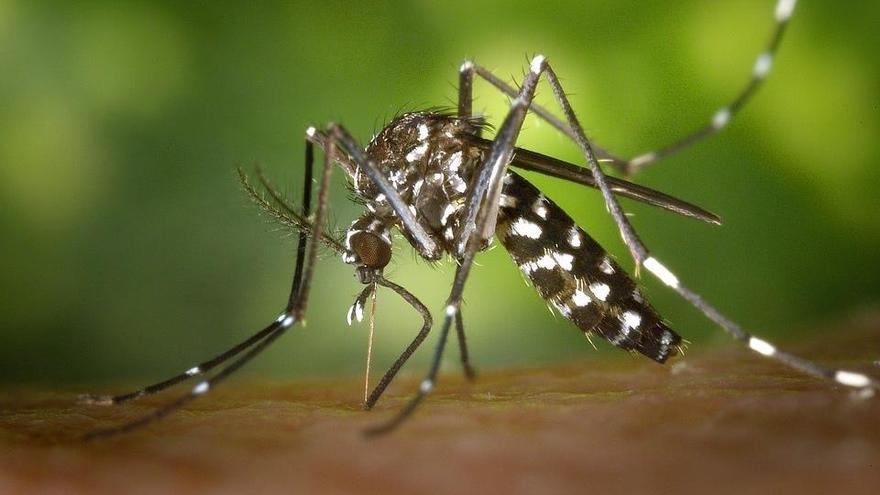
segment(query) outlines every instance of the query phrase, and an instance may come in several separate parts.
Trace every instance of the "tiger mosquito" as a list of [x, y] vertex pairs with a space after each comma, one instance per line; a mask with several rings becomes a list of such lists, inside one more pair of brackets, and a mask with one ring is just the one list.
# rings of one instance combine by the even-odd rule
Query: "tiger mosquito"
[[[615, 196], [626, 197], [713, 224], [721, 224], [718, 217], [704, 209], [643, 186], [605, 175], [599, 164], [604, 161], [629, 176], [724, 129], [766, 79], [797, 0], [777, 0], [771, 39], [756, 59], [750, 79], [730, 103], [713, 114], [707, 124], [666, 147], [625, 160], [595, 145], [586, 135], [550, 62], [542, 55], [533, 56], [520, 86], [513, 87], [470, 59], [460, 65], [457, 113], [428, 110], [403, 114], [393, 119], [363, 148], [342, 125], [331, 123], [322, 129], [308, 128], [305, 134], [305, 172], [301, 209], [291, 206], [258, 170], [258, 177], [269, 197], [262, 196], [240, 169], [240, 179], [247, 193], [270, 215], [299, 232], [293, 281], [286, 308], [273, 322], [238, 345], [171, 378], [130, 393], [113, 396], [83, 396], [83, 402], [102, 405], [119, 404], [161, 391], [230, 362], [186, 393], [138, 420], [89, 433], [89, 439], [114, 435], [150, 424], [211, 390], [304, 319], [320, 246], [328, 248], [354, 267], [357, 278], [365, 287], [348, 312], [348, 320], [363, 318], [364, 304], [382, 286], [400, 295], [424, 320], [419, 333], [377, 384], [364, 406], [370, 410], [406, 361], [426, 338], [434, 324], [429, 310], [410, 292], [382, 276], [392, 256], [392, 233], [396, 228], [423, 259], [436, 262], [448, 255], [458, 263], [429, 369], [410, 402], [389, 420], [367, 431], [368, 435], [389, 432], [405, 421], [434, 389], [451, 326], [455, 325], [466, 375], [474, 378], [466, 346], [461, 305], [464, 288], [477, 253], [486, 250], [496, 236], [543, 299], [588, 335], [595, 334], [622, 349], [637, 352], [661, 364], [681, 352], [682, 337], [669, 327], [642, 295], [635, 281], [567, 214], [510, 166], [600, 189], [604, 201], [635, 264], [636, 275], [642, 267], [718, 325], [727, 334], [755, 352], [807, 374], [853, 388], [870, 397], [879, 383], [863, 373], [826, 367], [784, 351], [743, 329], [683, 284], [641, 241]], [[527, 112], [534, 113], [577, 144], [587, 164], [586, 168], [515, 146]], [[348, 227], [343, 239], [325, 232], [332, 167], [342, 168], [357, 198], [367, 210]], [[482, 79], [513, 100], [493, 140], [481, 137], [489, 125], [472, 112], [474, 78]], [[542, 76], [549, 84], [564, 119], [532, 101]], [[312, 207], [314, 146], [324, 149], [315, 212]]]

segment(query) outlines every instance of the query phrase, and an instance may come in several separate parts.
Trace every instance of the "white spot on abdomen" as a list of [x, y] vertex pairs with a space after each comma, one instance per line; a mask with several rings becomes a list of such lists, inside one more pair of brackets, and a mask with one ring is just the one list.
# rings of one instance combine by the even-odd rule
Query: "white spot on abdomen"
[[576, 290], [572, 297], [572, 301], [576, 306], [581, 307], [587, 306], [591, 300], [587, 294], [580, 290]]
[[592, 283], [589, 287], [590, 291], [594, 294], [595, 297], [601, 301], [605, 301], [610, 293], [611, 290], [609, 285], [601, 282]]
[[573, 226], [568, 232], [568, 242], [570, 246], [577, 248], [581, 246], [582, 242], [582, 237], [577, 226]]
[[628, 310], [622, 314], [622, 319], [624, 326], [633, 329], [637, 329], [641, 323], [642, 319], [641, 315], [632, 310]]
[[554, 268], [557, 263], [554, 257], [550, 254], [546, 254], [537, 260], [537, 266], [545, 269], [550, 270]]
[[571, 271], [573, 266], [573, 255], [565, 253], [553, 252], [552, 255], [557, 264], [564, 270]]
[[548, 211], [546, 205], [545, 206], [546, 200], [542, 195], [536, 199], [532, 205], [532, 211], [538, 216], [543, 219], [547, 220]]
[[535, 223], [519, 217], [510, 227], [510, 233], [517, 236], [526, 237], [533, 239], [538, 239], [541, 237], [542, 231], [541, 227]]
[[569, 318], [571, 315], [571, 309], [564, 303], [555, 300], [551, 300], [551, 303], [564, 317]]

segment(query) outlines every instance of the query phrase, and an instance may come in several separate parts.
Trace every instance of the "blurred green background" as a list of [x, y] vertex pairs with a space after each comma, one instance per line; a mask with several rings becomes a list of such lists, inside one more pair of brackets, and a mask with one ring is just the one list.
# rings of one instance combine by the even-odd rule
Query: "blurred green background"
[[[469, 56], [507, 78], [520, 76], [529, 56], [540, 51], [551, 59], [590, 134], [603, 145], [628, 156], [661, 145], [703, 123], [741, 87], [772, 28], [773, 1], [405, 2], [310, 2], [245, 4], [238, 2], [40, 2], [0, 0], [0, 377], [6, 383], [104, 383], [164, 378], [228, 347], [274, 318], [285, 303], [293, 261], [294, 237], [266, 220], [248, 201], [235, 180], [235, 166], [260, 162], [275, 182], [297, 195], [305, 126], [336, 120], [364, 141], [397, 111], [455, 103], [458, 64]], [[880, 75], [877, 2], [804, 2], [798, 8], [767, 85], [724, 133], [638, 176], [638, 181], [700, 204], [724, 217], [724, 227], [713, 227], [625, 201], [635, 225], [660, 259], [735, 320], [765, 335], [788, 341], [823, 338], [809, 330], [815, 320], [831, 320], [879, 300], [880, 152]], [[500, 247], [481, 256], [466, 294], [465, 320], [477, 369], [577, 359], [636, 359], [602, 344], [596, 352], [572, 325], [550, 314]], [[326, 255], [319, 266], [307, 326], [286, 336], [244, 374], [275, 376], [358, 374], [363, 369], [367, 325], [345, 326], [345, 312], [360, 289], [350, 267]], [[546, 178], [534, 179], [627, 267], [632, 267], [596, 192]], [[388, 277], [410, 288], [437, 314], [449, 289], [452, 267], [433, 268], [416, 260], [411, 248], [399, 243]], [[377, 317], [376, 367], [386, 366], [418, 330], [420, 319], [388, 292], [381, 292]], [[697, 352], [729, 341], [699, 314], [649, 278], [646, 293]], [[579, 163], [577, 150], [546, 125], [529, 119], [520, 144]], [[504, 115], [507, 99], [479, 83], [475, 107], [497, 123]], [[332, 219], [342, 228], [358, 214], [336, 174]], [[537, 101], [550, 104], [550, 89], [543, 85]], [[416, 354], [415, 363], [427, 362], [428, 348]], [[457, 373], [454, 348], [446, 368]]]

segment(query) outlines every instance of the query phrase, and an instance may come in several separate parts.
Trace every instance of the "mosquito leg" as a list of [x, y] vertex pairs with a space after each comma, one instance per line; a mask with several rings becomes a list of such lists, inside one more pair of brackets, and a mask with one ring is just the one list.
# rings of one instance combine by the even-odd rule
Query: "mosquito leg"
[[550, 84], [557, 102], [562, 109], [570, 128], [574, 130], [575, 136], [574, 140], [579, 147], [588, 164], [597, 186], [601, 192], [605, 203], [619, 230], [624, 242], [636, 263], [636, 271], [640, 267], [648, 256], [648, 252], [630, 223], [612, 192], [605, 175], [600, 168], [591, 143], [586, 136], [581, 125], [576, 116], [553, 69], [545, 62], [547, 80]]
[[[224, 352], [210, 359], [190, 368], [184, 372], [162, 381], [147, 386], [139, 390], [127, 393], [115, 395], [96, 395], [88, 394], [82, 395], [77, 399], [81, 403], [92, 405], [113, 405], [120, 404], [146, 396], [155, 394], [191, 378], [205, 374], [221, 364], [234, 357], [272, 333], [288, 316], [285, 312], [275, 322], [238, 344]], [[311, 190], [313, 171], [313, 144], [306, 139], [304, 188], [303, 199], [303, 211], [307, 212], [311, 207]], [[297, 260], [294, 283], [301, 277], [302, 265], [308, 233], [301, 229], [297, 251]], [[245, 187], [250, 186], [244, 181]]]
[[418, 391], [407, 406], [389, 421], [366, 432], [371, 435], [387, 433], [405, 421], [434, 388], [443, 352], [452, 323], [460, 309], [464, 287], [473, 264], [474, 256], [494, 234], [494, 228], [497, 217], [501, 191], [506, 169], [509, 163], [526, 114], [533, 97], [538, 80], [545, 67], [544, 57], [539, 55], [533, 58], [530, 71], [526, 74], [520, 92], [511, 104], [511, 108], [499, 129], [492, 149], [481, 168], [466, 199], [465, 219], [459, 239], [461, 254], [450, 295], [447, 300], [444, 318], [431, 366]]
[[866, 390], [879, 388], [880, 384], [863, 374], [844, 370], [831, 369], [779, 350], [773, 345], [747, 332], [702, 299], [699, 295], [682, 285], [677, 277], [655, 258], [650, 253], [635, 232], [609, 187], [605, 177], [599, 166], [593, 151], [554, 71], [548, 64], [545, 72], [554, 94], [565, 115], [570, 127], [575, 130], [577, 143], [586, 159], [604, 198], [606, 206], [616, 223], [626, 245], [632, 255], [637, 267], [642, 266], [708, 317], [733, 338], [745, 344], [752, 350], [810, 375], [833, 380], [843, 385]]
[[[370, 397], [365, 403], [365, 409], [372, 408], [403, 365], [425, 339], [432, 325], [432, 319], [429, 311], [417, 298], [402, 287], [383, 278], [377, 278], [377, 283], [393, 290], [403, 297], [418, 312], [423, 316], [424, 325], [414, 340], [388, 371], [373, 391]], [[285, 217], [293, 216], [293, 226], [311, 233], [312, 225], [308, 220], [303, 218], [288, 205], [282, 196], [258, 169], [257, 173], [261, 183], [275, 201], [284, 209]], [[363, 304], [369, 295], [361, 294], [349, 310], [347, 318], [350, 322], [363, 312]], [[326, 246], [339, 253], [344, 250], [340, 242], [325, 234], [323, 239]], [[261, 201], [261, 207], [268, 208], [245, 180], [244, 183], [249, 192], [256, 200]], [[464, 348], [462, 353], [466, 357], [468, 349]], [[278, 216], [278, 212], [272, 212], [272, 216]]]
[[[459, 86], [459, 115], [470, 117], [472, 109], [472, 101], [473, 81], [475, 74], [509, 97], [515, 98], [520, 91], [497, 77], [489, 70], [469, 60], [465, 60], [460, 67]], [[552, 112], [537, 104], [531, 103], [530, 110], [552, 126], [574, 140], [574, 133], [565, 122], [557, 117]], [[613, 160], [612, 155], [608, 152], [598, 147], [593, 147], [600, 157]], [[463, 114], [462, 109], [466, 109], [469, 113]]]
[[[295, 292], [291, 294], [286, 310], [278, 319], [260, 332], [267, 335], [243, 355], [226, 366], [212, 377], [198, 383], [186, 394], [181, 396], [142, 418], [126, 423], [120, 426], [94, 431], [86, 435], [85, 440], [92, 440], [130, 431], [147, 425], [172, 413], [187, 403], [206, 393], [258, 355], [295, 324], [302, 321], [307, 307], [309, 291], [313, 275], [328, 204], [329, 183], [332, 170], [335, 147], [331, 142], [325, 149], [324, 163], [318, 193], [318, 205], [315, 213], [312, 242], [308, 244], [308, 249], [298, 249], [295, 276], [292, 285]], [[310, 210], [310, 193], [307, 202], [304, 198], [304, 213]], [[307, 237], [300, 236], [301, 243], [307, 241]], [[302, 263], [299, 258], [305, 256], [307, 263]], [[312, 186], [309, 180], [307, 187]], [[307, 170], [311, 166], [307, 163]]]
[[[301, 214], [307, 218], [311, 210], [311, 203], [313, 176], [314, 146], [310, 141], [306, 140], [305, 147], [305, 161], [303, 187], [302, 210]], [[288, 309], [292, 308], [294, 296], [299, 294], [306, 255], [306, 250], [309, 237], [307, 231], [300, 229], [298, 238], [296, 262], [295, 269], [289, 301]], [[321, 234], [316, 234], [312, 243], [314, 245], [320, 244]], [[327, 161], [327, 156], [325, 153], [325, 163], [324, 168], [332, 167], [332, 161], [328, 166]]]
[[[538, 55], [533, 59], [530, 71], [526, 74], [520, 91], [511, 104], [511, 108], [497, 133], [493, 146], [479, 172], [472, 189], [469, 193], [465, 203], [465, 219], [460, 233], [457, 248], [459, 257], [463, 257], [466, 245], [470, 240], [473, 233], [477, 232], [482, 241], [486, 241], [493, 236], [498, 212], [503, 178], [508, 165], [512, 158], [515, 145], [525, 117], [530, 107], [543, 66], [544, 56]], [[484, 216], [484, 221], [480, 224], [478, 216]], [[475, 246], [474, 250], [478, 250], [483, 246]], [[474, 231], [479, 224], [480, 231]]]
[[[385, 374], [370, 395], [365, 404], [365, 409], [372, 409], [400, 369], [423, 342], [429, 333], [433, 323], [429, 310], [413, 295], [402, 287], [383, 278], [378, 278], [376, 283], [395, 291], [415, 309], [423, 317], [423, 325], [418, 334]], [[461, 346], [461, 356], [466, 375], [471, 380], [475, 379], [475, 374], [470, 364], [466, 345], [464, 339], [463, 326], [459, 315], [456, 320]]]
[[428, 394], [430, 394], [434, 387], [442, 358], [449, 331], [449, 324], [444, 324], [439, 337], [429, 372], [421, 383], [418, 391], [405, 408], [396, 415], [391, 420], [376, 427], [371, 428], [365, 431], [365, 434], [369, 436], [380, 435], [391, 431], [401, 424], [413, 413]]
[[[337, 158], [338, 162], [353, 175], [357, 172], [363, 172], [376, 185], [397, 214], [404, 226], [404, 229], [410, 232], [423, 256], [430, 259], [438, 259], [440, 254], [440, 247], [433, 238], [417, 221], [398, 193], [378, 168], [367, 158], [359, 144], [342, 126], [334, 125], [325, 133], [314, 133], [310, 135], [311, 140], [325, 147], [330, 141], [337, 142], [348, 157], [341, 156]], [[425, 338], [430, 325], [426, 325], [416, 338], [387, 373], [367, 400], [366, 408], [372, 407], [399, 369]], [[421, 303], [413, 304], [414, 299], [409, 301], [418, 311]], [[404, 292], [397, 291], [401, 296], [409, 300]], [[430, 318], [430, 314], [425, 310], [423, 317]]]
[[[678, 153], [726, 127], [733, 116], [749, 101], [768, 75], [772, 67], [772, 63], [796, 4], [796, 0], [778, 0], [774, 12], [775, 23], [769, 42], [758, 56], [755, 62], [750, 79], [727, 106], [721, 108], [715, 113], [707, 124], [669, 145], [656, 150], [643, 153], [628, 159], [617, 156], [594, 144], [593, 150], [600, 159], [610, 161], [615, 168], [628, 175], [634, 174], [643, 168], [664, 158]], [[463, 75], [466, 71], [471, 82], [475, 73], [500, 91], [511, 97], [515, 97], [518, 91], [488, 70], [469, 61], [465, 61], [459, 70]], [[533, 104], [530, 110], [564, 134], [576, 140], [575, 131], [543, 107]], [[459, 108], [461, 108], [463, 91], [460, 86]], [[468, 91], [468, 102], [473, 101]], [[460, 76], [460, 84], [464, 77]]]
[[778, 0], [775, 8], [774, 15], [775, 24], [769, 41], [762, 52], [757, 56], [749, 80], [728, 105], [717, 110], [708, 123], [687, 135], [664, 147], [638, 155], [630, 159], [612, 158], [614, 166], [627, 175], [631, 175], [663, 158], [676, 154], [704, 139], [715, 134], [727, 126], [729, 122], [753, 96], [769, 74], [780, 43], [782, 39], [795, 6], [797, 0]]
[[[514, 98], [518, 96], [519, 90], [500, 79], [487, 69], [470, 60], [465, 60], [461, 65], [459, 71], [459, 99], [458, 104], [459, 116], [470, 117], [472, 112], [473, 90], [473, 78], [477, 75], [508, 96]], [[573, 132], [566, 123], [538, 104], [532, 104], [530, 110], [561, 132], [573, 138]]]
[[[381, 171], [366, 155], [361, 147], [345, 128], [337, 124], [333, 124], [328, 131], [328, 136], [312, 136], [325, 146], [331, 140], [339, 144], [340, 149], [350, 156], [357, 171], [362, 172], [371, 180], [385, 197], [403, 225], [405, 230], [411, 234], [413, 239], [417, 244], [421, 255], [427, 259], [439, 259], [442, 254], [442, 249], [432, 235], [428, 233], [420, 223], [416, 220], [415, 216], [398, 192]], [[340, 160], [340, 162], [349, 165], [346, 161]]]
[[[190, 378], [204, 374], [250, 347], [265, 338], [278, 328], [281, 322], [277, 320], [242, 342], [219, 355], [211, 359], [194, 366], [183, 373], [174, 376], [165, 380], [155, 383], [133, 392], [116, 395], [96, 395], [88, 394], [79, 396], [78, 401], [83, 404], [94, 405], [114, 405], [123, 403], [160, 392]], [[287, 314], [283, 314], [279, 319], [287, 318]]]
[[456, 331], [459, 343], [461, 364], [466, 377], [470, 381], [475, 381], [476, 377], [476, 373], [471, 364], [467, 345], [461, 311], [457, 311], [455, 318]]
[[[101, 439], [128, 432], [145, 426], [161, 419], [172, 413], [191, 401], [204, 394], [253, 358], [284, 333], [288, 327], [276, 322], [270, 325], [266, 330], [271, 330], [266, 338], [260, 341], [241, 357], [222, 369], [214, 376], [204, 381], [200, 382], [188, 393], [179, 397], [173, 401], [140, 418], [118, 426], [91, 431], [82, 438], [87, 441]], [[291, 315], [289, 324], [292, 325], [296, 322]]]
[[404, 288], [379, 276], [376, 281], [380, 285], [396, 292], [422, 316], [423, 324], [419, 332], [410, 344], [401, 354], [381, 379], [369, 396], [365, 404], [364, 408], [369, 410], [374, 406], [396, 375], [400, 369], [423, 342], [431, 330], [433, 324], [433, 320], [429, 311], [417, 298]]
[[[330, 142], [336, 142], [348, 157], [340, 156], [336, 160], [353, 175], [357, 172], [363, 172], [376, 185], [397, 214], [407, 231], [411, 232], [421, 254], [430, 259], [437, 259], [440, 254], [439, 246], [433, 238], [417, 221], [396, 190], [382, 173], [366, 156], [357, 141], [341, 125], [332, 125], [326, 133], [310, 133], [311, 140], [325, 147]], [[419, 301], [399, 286], [383, 279], [386, 286], [396, 291], [424, 316], [426, 321], [421, 331], [385, 375], [370, 395], [365, 405], [368, 409], [373, 406], [401, 367], [426, 337], [431, 325], [430, 314]]]
[[474, 63], [468, 59], [461, 64], [459, 71], [459, 84], [458, 88], [459, 92], [458, 101], [458, 117], [472, 117], [473, 89], [473, 83], [475, 67]]
[[781, 350], [771, 343], [753, 335], [728, 318], [708, 303], [699, 295], [683, 285], [678, 278], [654, 257], [649, 257], [645, 262], [644, 266], [668, 286], [720, 327], [733, 338], [747, 346], [751, 350], [807, 374], [821, 378], [834, 381], [842, 385], [858, 389], [870, 395], [880, 388], [880, 383], [865, 374], [841, 369], [830, 368]]

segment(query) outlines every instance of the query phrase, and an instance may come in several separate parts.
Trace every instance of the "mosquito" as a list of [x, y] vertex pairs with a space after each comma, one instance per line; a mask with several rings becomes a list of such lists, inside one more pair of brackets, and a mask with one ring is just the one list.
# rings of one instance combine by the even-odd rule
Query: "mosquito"
[[[367, 431], [371, 434], [387, 433], [403, 423], [434, 389], [451, 328], [455, 326], [466, 375], [474, 377], [467, 350], [462, 313], [462, 295], [476, 256], [497, 238], [541, 297], [586, 334], [599, 336], [614, 345], [661, 363], [681, 353], [681, 336], [668, 326], [641, 293], [635, 281], [559, 206], [511, 168], [528, 170], [598, 189], [638, 270], [642, 267], [691, 304], [733, 338], [755, 352], [800, 371], [872, 395], [879, 383], [863, 373], [827, 367], [781, 350], [742, 328], [684, 285], [642, 242], [617, 200], [620, 195], [709, 223], [720, 223], [719, 217], [690, 203], [603, 173], [600, 161], [629, 176], [724, 129], [766, 79], [795, 6], [795, 0], [777, 0], [771, 39], [757, 58], [749, 80], [730, 103], [713, 114], [704, 126], [666, 147], [625, 160], [595, 145], [586, 135], [551, 64], [542, 54], [533, 57], [519, 87], [511, 86], [469, 59], [460, 66], [457, 111], [424, 110], [394, 117], [364, 148], [342, 125], [331, 123], [321, 129], [310, 127], [305, 131], [305, 170], [301, 208], [291, 206], [261, 172], [257, 176], [268, 194], [265, 198], [240, 170], [244, 190], [271, 216], [299, 231], [293, 283], [286, 307], [272, 323], [231, 349], [176, 376], [128, 394], [84, 397], [91, 404], [120, 404], [160, 391], [229, 363], [182, 396], [136, 421], [92, 432], [88, 438], [103, 437], [139, 428], [172, 413], [190, 401], [204, 395], [301, 322], [306, 314], [319, 248], [329, 248], [354, 267], [357, 278], [365, 287], [349, 310], [348, 320], [363, 318], [364, 304], [382, 286], [402, 297], [424, 319], [420, 331], [367, 397], [365, 407], [372, 408], [400, 369], [433, 328], [431, 313], [413, 294], [382, 276], [392, 256], [392, 231], [399, 231], [421, 257], [434, 262], [450, 256], [457, 266], [429, 369], [409, 403], [390, 419]], [[530, 111], [579, 145], [586, 168], [515, 146], [525, 117]], [[344, 173], [355, 196], [366, 208], [339, 239], [325, 230], [331, 173], [337, 165]], [[482, 79], [511, 99], [510, 108], [492, 140], [482, 137], [489, 124], [472, 112], [474, 79]], [[549, 84], [563, 119], [532, 101], [541, 78]], [[312, 213], [314, 147], [324, 149], [317, 189], [317, 205]]]

